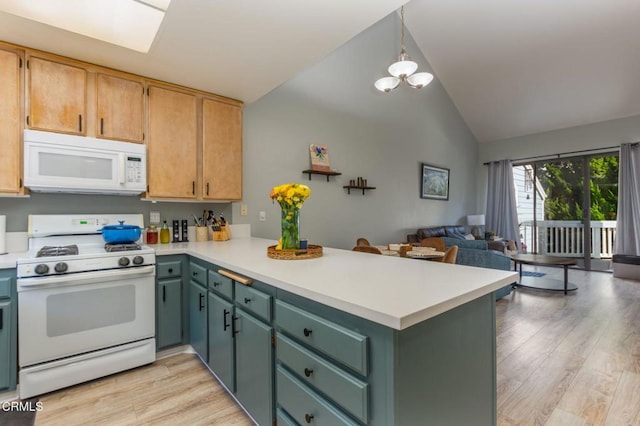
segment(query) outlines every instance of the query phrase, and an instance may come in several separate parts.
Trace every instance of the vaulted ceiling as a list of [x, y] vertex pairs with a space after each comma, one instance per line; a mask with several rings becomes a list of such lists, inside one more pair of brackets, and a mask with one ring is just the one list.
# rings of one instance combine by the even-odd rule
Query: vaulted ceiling
[[[640, 115], [640, 1], [603, 0], [413, 0], [405, 5], [405, 26], [479, 142], [485, 142], [636, 115]], [[404, 0], [288, 0], [276, 1], [242, 0], [233, 1], [173, 0], [150, 53], [142, 54], [0, 12], [0, 40], [35, 48], [239, 99], [249, 104], [274, 89], [400, 7]], [[378, 71], [373, 69], [372, 85]]]

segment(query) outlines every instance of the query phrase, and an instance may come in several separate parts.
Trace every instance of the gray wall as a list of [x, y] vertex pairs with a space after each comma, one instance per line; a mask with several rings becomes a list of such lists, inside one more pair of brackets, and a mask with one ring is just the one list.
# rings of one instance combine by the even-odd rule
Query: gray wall
[[[233, 205], [234, 223], [251, 223], [253, 236], [277, 239], [280, 233], [280, 207], [267, 197], [273, 186], [289, 182], [301, 182], [310, 185], [312, 194], [301, 210], [301, 235], [312, 243], [348, 249], [354, 246], [357, 237], [367, 237], [374, 245], [405, 240], [405, 235], [422, 226], [462, 223], [465, 215], [475, 213], [477, 143], [437, 79], [428, 87], [418, 91], [402, 86], [389, 94], [379, 93], [373, 86], [375, 79], [386, 75], [386, 68], [398, 53], [400, 25], [398, 16], [394, 13], [356, 37], [321, 61], [246, 108], [244, 112], [244, 200]], [[451, 169], [449, 202], [420, 199], [421, 162]], [[311, 143], [328, 145], [331, 167], [341, 172], [342, 176], [332, 177], [328, 183], [324, 176], [314, 176], [311, 181], [300, 171], [310, 168], [308, 148]], [[367, 179], [369, 185], [378, 188], [365, 193], [354, 191], [349, 196], [342, 186], [359, 176]], [[419, 70], [430, 70], [429, 66], [409, 37], [406, 48], [419, 64]], [[248, 205], [248, 216], [240, 216], [240, 204]], [[266, 222], [259, 221], [259, 211], [266, 211]]]
[[477, 207], [479, 211], [484, 211], [486, 207], [486, 191], [487, 171], [484, 162], [506, 159], [517, 159], [556, 154], [584, 150], [606, 148], [622, 144], [640, 141], [640, 115], [627, 118], [602, 122], [525, 136], [487, 143], [480, 144], [479, 148], [478, 177], [477, 185], [478, 191]]
[[231, 217], [231, 208], [230, 203], [217, 204], [213, 203], [180, 203], [160, 202], [154, 203], [146, 201], [141, 201], [139, 197], [96, 195], [50, 194], [34, 193], [28, 198], [0, 198], [0, 215], [7, 215], [7, 232], [27, 231], [27, 214], [75, 214], [110, 213], [143, 213], [145, 224], [149, 224], [149, 211], [157, 211], [161, 212], [161, 220], [167, 220], [170, 227], [172, 219], [189, 219], [189, 224], [193, 225], [193, 219], [191, 215], [201, 216], [203, 209], [213, 210], [216, 216], [222, 211], [227, 219]]

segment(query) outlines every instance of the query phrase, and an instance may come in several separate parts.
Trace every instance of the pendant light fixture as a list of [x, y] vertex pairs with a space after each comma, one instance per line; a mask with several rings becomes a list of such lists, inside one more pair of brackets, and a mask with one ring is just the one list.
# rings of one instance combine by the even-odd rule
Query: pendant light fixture
[[405, 44], [404, 5], [401, 8], [401, 50], [397, 61], [389, 66], [388, 71], [391, 76], [378, 79], [375, 83], [375, 87], [379, 90], [385, 92], [389, 92], [399, 86], [402, 81], [406, 82], [410, 87], [419, 89], [428, 85], [433, 79], [433, 74], [426, 72], [415, 73], [418, 67], [417, 63], [412, 60], [406, 51]]

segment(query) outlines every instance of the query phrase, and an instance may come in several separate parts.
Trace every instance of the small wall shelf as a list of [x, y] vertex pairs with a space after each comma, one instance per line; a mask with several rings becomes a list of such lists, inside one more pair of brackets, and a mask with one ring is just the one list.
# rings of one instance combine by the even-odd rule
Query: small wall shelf
[[332, 176], [338, 176], [342, 174], [343, 173], [332, 171], [322, 171], [312, 170], [308, 169], [310, 170], [303, 170], [302, 173], [304, 173], [308, 174], [308, 177], [310, 181], [311, 179], [311, 175], [315, 174], [322, 175], [326, 176], [327, 182], [329, 182], [329, 177]]
[[365, 195], [365, 190], [371, 190], [376, 189], [376, 187], [364, 186], [356, 186], [346, 185], [348, 186], [343, 186], [343, 188], [347, 189], [349, 195], [351, 189], [357, 189], [362, 190], [362, 194]]

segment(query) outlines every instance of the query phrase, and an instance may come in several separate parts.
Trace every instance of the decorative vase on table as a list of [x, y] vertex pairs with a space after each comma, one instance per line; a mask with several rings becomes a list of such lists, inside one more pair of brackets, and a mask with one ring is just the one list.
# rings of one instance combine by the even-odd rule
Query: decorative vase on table
[[281, 215], [281, 237], [276, 248], [278, 250], [294, 250], [300, 248], [299, 229], [299, 212], [304, 202], [310, 195], [310, 188], [306, 185], [295, 183], [290, 183], [274, 187], [269, 195], [271, 199], [278, 202], [282, 210]]

